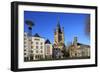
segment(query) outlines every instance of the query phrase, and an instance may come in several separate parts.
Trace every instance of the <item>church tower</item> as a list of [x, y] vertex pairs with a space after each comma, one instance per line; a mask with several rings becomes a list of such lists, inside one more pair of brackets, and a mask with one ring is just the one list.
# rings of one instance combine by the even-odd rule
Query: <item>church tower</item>
[[56, 28], [54, 32], [54, 48], [58, 48], [62, 50], [63, 50], [64, 44], [64, 27], [61, 28], [59, 20], [58, 20]]

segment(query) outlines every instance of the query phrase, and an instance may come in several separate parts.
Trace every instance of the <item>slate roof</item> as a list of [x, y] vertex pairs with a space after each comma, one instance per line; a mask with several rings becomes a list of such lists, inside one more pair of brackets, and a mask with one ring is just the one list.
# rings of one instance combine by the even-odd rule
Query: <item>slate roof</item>
[[79, 43], [76, 44], [81, 46], [79, 47], [82, 49], [83, 48], [84, 50], [85, 47], [90, 48], [90, 46], [88, 45], [83, 44]]
[[51, 44], [51, 42], [47, 39], [45, 42], [45, 44]]
[[33, 36], [36, 37], [40, 37], [38, 33], [37, 33]]

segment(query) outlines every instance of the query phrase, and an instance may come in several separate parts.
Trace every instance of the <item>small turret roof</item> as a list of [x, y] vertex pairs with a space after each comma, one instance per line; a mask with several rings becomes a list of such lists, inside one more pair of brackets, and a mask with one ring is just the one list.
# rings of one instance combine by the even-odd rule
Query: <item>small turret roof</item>
[[33, 36], [36, 37], [40, 37], [38, 33], [37, 33]]
[[47, 39], [45, 42], [45, 44], [51, 44], [51, 42]]

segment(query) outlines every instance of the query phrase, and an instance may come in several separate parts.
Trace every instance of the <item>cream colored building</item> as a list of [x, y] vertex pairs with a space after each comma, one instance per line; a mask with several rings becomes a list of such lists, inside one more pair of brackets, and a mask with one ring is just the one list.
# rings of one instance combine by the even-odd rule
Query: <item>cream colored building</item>
[[29, 38], [28, 33], [25, 32], [24, 35], [24, 61], [28, 61], [29, 59]]
[[45, 58], [48, 59], [52, 59], [52, 48], [53, 50], [51, 42], [47, 39], [45, 42]]
[[74, 58], [79, 57], [83, 58], [81, 57], [85, 57], [89, 58], [90, 56], [90, 46], [89, 45], [85, 45], [83, 44], [77, 43], [77, 38], [75, 36], [74, 39], [73, 43], [68, 49], [69, 53], [69, 57], [73, 57]]
[[31, 53], [32, 51], [33, 60], [38, 60], [46, 58], [45, 57], [45, 39], [41, 37], [37, 34], [35, 34], [32, 38], [32, 44], [31, 48], [32, 46], [32, 50]]
[[27, 33], [25, 31], [24, 36], [24, 61], [28, 61], [35, 60], [44, 59], [45, 57], [45, 39], [39, 36], [37, 33], [33, 36], [29, 37]]

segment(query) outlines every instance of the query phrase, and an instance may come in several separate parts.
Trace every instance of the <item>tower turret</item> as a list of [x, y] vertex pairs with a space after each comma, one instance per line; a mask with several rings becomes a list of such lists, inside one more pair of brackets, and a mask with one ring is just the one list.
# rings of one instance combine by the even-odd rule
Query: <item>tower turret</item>
[[58, 19], [56, 28], [54, 34], [54, 44], [58, 45], [55, 47], [62, 49], [62, 48], [64, 44], [64, 26], [62, 29], [60, 25], [59, 19]]
[[74, 37], [73, 45], [76, 46], [77, 46], [77, 37]]

